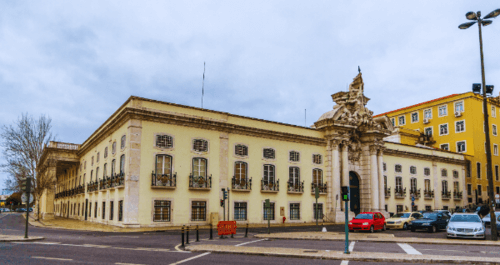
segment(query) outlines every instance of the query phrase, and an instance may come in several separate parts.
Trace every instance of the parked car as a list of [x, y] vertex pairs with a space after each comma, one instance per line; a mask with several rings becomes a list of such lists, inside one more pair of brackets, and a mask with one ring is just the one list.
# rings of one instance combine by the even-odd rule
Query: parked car
[[435, 232], [439, 230], [440, 229], [445, 229], [449, 220], [449, 218], [445, 213], [439, 212], [427, 212], [429, 213], [424, 213], [422, 218], [413, 221], [412, 220], [410, 224], [411, 228], [411, 231], [414, 232], [418, 229], [426, 229], [430, 232]]
[[10, 212], [12, 211], [8, 208], [4, 208], [0, 209], [1, 212]]
[[357, 230], [366, 231], [370, 231], [372, 234], [376, 230], [381, 230], [386, 231], [385, 217], [379, 212], [362, 212], [352, 219], [348, 224], [349, 231], [353, 232], [353, 231]]
[[[487, 214], [487, 215], [482, 218], [483, 222], [487, 225], [490, 225], [491, 221], [490, 213]], [[495, 211], [495, 215], [497, 218], [500, 214], [500, 211]]]
[[33, 212], [33, 208], [30, 207], [29, 210], [29, 212]]
[[389, 229], [400, 229], [407, 230], [409, 227], [409, 223], [414, 220], [422, 217], [422, 214], [418, 212], [406, 212], [404, 213], [398, 213], [391, 217], [387, 219], [386, 220], [386, 227]]
[[437, 212], [445, 214], [450, 218], [452, 215], [450, 212], [451, 211], [445, 210], [438, 210], [434, 211]]
[[477, 207], [476, 212], [480, 217], [482, 217], [486, 216], [489, 212], [490, 210], [488, 206], [486, 205], [482, 205], [484, 206]]
[[466, 238], [476, 238], [485, 239], [485, 226], [479, 215], [474, 213], [457, 213], [452, 216], [449, 221], [447, 227], [447, 238], [455, 238], [459, 237]]
[[20, 212], [26, 212], [26, 209], [24, 208], [19, 208], [15, 211]]
[[499, 217], [498, 215], [496, 224], [497, 226], [497, 232], [500, 237], [500, 215]]

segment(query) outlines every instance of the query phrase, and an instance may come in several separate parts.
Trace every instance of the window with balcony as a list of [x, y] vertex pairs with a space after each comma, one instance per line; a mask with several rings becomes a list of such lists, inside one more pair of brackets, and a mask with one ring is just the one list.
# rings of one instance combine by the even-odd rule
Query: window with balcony
[[417, 178], [412, 178], [410, 179], [411, 189], [411, 193], [416, 193], [417, 191]]
[[396, 189], [397, 191], [401, 191], [403, 187], [402, 184], [402, 177], [396, 177], [395, 180], [396, 185]]
[[194, 139], [193, 142], [193, 150], [199, 152], [207, 152], [208, 150], [208, 141], [201, 139]]
[[159, 186], [168, 187], [176, 187], [176, 176], [173, 175], [172, 168], [173, 160], [172, 156], [164, 154], [160, 154], [156, 155], [156, 159], [155, 172], [153, 173], [152, 186], [159, 187]]
[[303, 191], [301, 190], [300, 173], [300, 168], [296, 167], [289, 167], [289, 178], [288, 183], [289, 187], [289, 191], [293, 191], [298, 192]]
[[235, 163], [234, 170], [234, 180], [233, 189], [248, 189], [248, 164], [244, 162], [240, 161], [236, 161]]
[[275, 150], [271, 148], [264, 148], [263, 151], [263, 157], [267, 159], [275, 159]]
[[172, 148], [173, 146], [173, 139], [171, 136], [167, 135], [156, 135], [156, 147], [161, 148]]
[[275, 166], [273, 165], [268, 164], [264, 165], [263, 184], [263, 188], [264, 190], [269, 189], [273, 189], [275, 185]]
[[197, 157], [199, 158], [193, 158], [193, 169], [192, 167], [193, 176], [198, 177], [200, 176], [205, 178], [207, 175], [207, 161], [205, 158], [201, 158]]
[[238, 144], [238, 145], [235, 146], [235, 155], [240, 156], [248, 156], [248, 148], [247, 146]]

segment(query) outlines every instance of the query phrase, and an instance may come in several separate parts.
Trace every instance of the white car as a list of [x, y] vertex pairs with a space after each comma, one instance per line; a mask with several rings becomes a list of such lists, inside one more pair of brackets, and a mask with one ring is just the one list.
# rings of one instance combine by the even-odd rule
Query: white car
[[465, 238], [472, 238], [485, 239], [485, 226], [478, 214], [472, 213], [454, 213], [450, 219], [447, 226], [447, 238], [456, 238], [460, 237]]
[[[484, 217], [482, 219], [484, 223], [485, 221], [485, 224], [489, 225], [491, 221], [490, 213], [489, 213]], [[495, 216], [498, 218], [500, 216], [500, 212], [496, 211], [495, 212]]]

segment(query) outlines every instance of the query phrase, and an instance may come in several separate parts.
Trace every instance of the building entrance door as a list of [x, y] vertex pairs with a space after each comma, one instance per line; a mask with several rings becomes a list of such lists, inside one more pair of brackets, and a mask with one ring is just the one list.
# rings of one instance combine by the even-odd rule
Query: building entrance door
[[87, 214], [88, 208], [88, 199], [86, 199], [85, 206], [85, 213], [84, 217], [85, 215], [85, 220], [87, 220], [88, 212]]
[[351, 211], [355, 213], [356, 215], [360, 213], [360, 205], [359, 184], [359, 178], [358, 178], [356, 173], [352, 171], [350, 173], [349, 171], [350, 197], [350, 205]]

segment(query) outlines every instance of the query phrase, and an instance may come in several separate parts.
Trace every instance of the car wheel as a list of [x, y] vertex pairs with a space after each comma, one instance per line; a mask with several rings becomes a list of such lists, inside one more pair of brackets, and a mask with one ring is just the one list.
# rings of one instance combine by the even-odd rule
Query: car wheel
[[404, 223], [403, 228], [403, 230], [407, 230], [408, 228], [408, 227], [407, 223]]
[[354, 232], [354, 230], [349, 230], [349, 232]]
[[373, 224], [370, 228], [370, 233], [374, 233], [374, 227]]
[[432, 226], [429, 228], [429, 232], [431, 233], [435, 233], [437, 230], [436, 226]]
[[386, 231], [387, 230], [386, 225], [385, 223], [383, 226], [383, 229], [381, 230]]
[[411, 232], [415, 232], [416, 230], [416, 229], [412, 227], [411, 230]]

